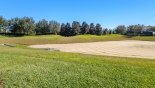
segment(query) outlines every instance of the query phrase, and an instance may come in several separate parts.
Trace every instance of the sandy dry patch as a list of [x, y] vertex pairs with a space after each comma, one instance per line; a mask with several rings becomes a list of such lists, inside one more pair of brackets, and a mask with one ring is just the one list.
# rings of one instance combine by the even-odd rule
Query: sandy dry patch
[[87, 54], [100, 55], [116, 56], [125, 57], [133, 57], [142, 58], [155, 59], [155, 42], [145, 41], [111, 41], [107, 42], [99, 42], [85, 43], [81, 43], [65, 44], [53, 44], [37, 45], [32, 45], [28, 47], [35, 48], [53, 48], [59, 50], [63, 52], [71, 52]]

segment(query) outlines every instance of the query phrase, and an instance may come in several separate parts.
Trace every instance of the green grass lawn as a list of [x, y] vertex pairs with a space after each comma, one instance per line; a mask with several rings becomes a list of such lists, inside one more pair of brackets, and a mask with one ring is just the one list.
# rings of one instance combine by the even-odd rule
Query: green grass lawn
[[25, 45], [40, 44], [58, 44], [73, 43], [77, 43], [92, 42], [107, 41], [112, 41], [127, 40], [138, 40], [151, 41], [155, 41], [155, 37], [153, 36], [147, 37], [149, 36], [144, 36], [138, 37], [140, 36], [134, 37], [129, 37], [121, 35], [117, 35], [113, 34], [114, 35], [105, 35], [101, 36], [91, 35], [82, 35], [70, 37], [64, 37], [57, 35], [50, 35], [34, 36], [29, 36], [17, 37], [1, 36], [0, 37], [0, 43], [18, 44]]
[[45, 35], [41, 36], [28, 36], [18, 37], [0, 36], [0, 43], [2, 44], [6, 43], [11, 45], [15, 45], [15, 47], [12, 47], [0, 45], [0, 88], [2, 84], [7, 88], [101, 88], [105, 87], [112, 88], [150, 88], [155, 87], [155, 60], [142, 59], [118, 57], [103, 56], [87, 55], [71, 53], [56, 52], [52, 52], [44, 50], [27, 48], [27, 45], [36, 44], [53, 44], [85, 42], [111, 41], [126, 40], [136, 40], [155, 41], [155, 37], [133, 37], [129, 38], [125, 36], [119, 35], [109, 35], [103, 36], [87, 35], [83, 35], [71, 37], [64, 37], [56, 35]]
[[138, 59], [132, 58], [111, 57], [107, 56], [101, 56], [87, 55], [71, 53], [53, 52], [42, 50], [25, 48], [13, 47], [0, 46], [0, 80], [4, 83], [5, 87], [6, 88], [101, 88], [106, 87], [111, 88], [109, 87], [118, 88], [144, 88], [149, 87], [147, 88], [155, 87], [155, 60]]

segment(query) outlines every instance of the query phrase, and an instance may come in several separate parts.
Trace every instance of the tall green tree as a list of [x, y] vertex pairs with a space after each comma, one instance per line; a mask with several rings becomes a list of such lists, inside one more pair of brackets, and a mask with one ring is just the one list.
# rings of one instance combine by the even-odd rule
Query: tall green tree
[[34, 22], [33, 18], [29, 17], [25, 17], [21, 18], [14, 18], [8, 21], [9, 22], [9, 26], [12, 26], [12, 30], [11, 31], [15, 34], [29, 35], [33, 33], [34, 33], [35, 25], [34, 26], [35, 20]]
[[112, 34], [113, 32], [113, 30], [111, 29], [109, 29], [109, 34]]
[[9, 25], [12, 26], [11, 32], [15, 35], [16, 34], [20, 34], [20, 29], [21, 29], [19, 24], [20, 18], [16, 17], [17, 18], [13, 18], [9, 21]]
[[49, 29], [50, 33], [55, 34], [56, 34], [56, 35], [60, 33], [60, 23], [59, 23], [56, 21], [50, 21], [49, 24]]
[[4, 17], [0, 16], [0, 32], [5, 32], [6, 30], [7, 25], [8, 27], [8, 22], [7, 21]]
[[60, 35], [65, 36], [66, 29], [65, 28], [66, 26], [63, 22], [61, 25]]
[[96, 33], [96, 29], [94, 23], [91, 23], [90, 26], [89, 33], [91, 34], [95, 34]]
[[127, 34], [134, 35], [134, 36], [139, 35], [141, 34], [139, 33], [141, 33], [144, 26], [145, 25], [141, 25], [139, 24], [137, 25], [129, 25], [127, 29]]
[[3, 26], [4, 24], [5, 20], [1, 15], [0, 17], [0, 26]]
[[36, 23], [36, 34], [46, 34], [50, 32], [49, 29], [49, 25], [47, 20], [44, 19]]
[[34, 33], [35, 27], [35, 23], [34, 25], [35, 22], [33, 18], [31, 17], [25, 17], [22, 19], [24, 22], [23, 26], [24, 28], [24, 34], [29, 35]]
[[125, 34], [127, 29], [125, 25], [120, 25], [117, 27], [116, 28], [115, 30], [117, 34]]
[[65, 30], [65, 36], [72, 36], [72, 29], [70, 25], [70, 23], [66, 23]]
[[155, 32], [155, 26], [151, 26], [149, 30]]
[[73, 21], [72, 26], [72, 35], [76, 35], [80, 34], [80, 30], [81, 32], [80, 27], [80, 23], [76, 21]]
[[103, 30], [103, 34], [106, 35], [108, 34], [108, 28], [106, 28]]
[[89, 33], [89, 25], [84, 21], [82, 24], [81, 30], [81, 34], [85, 34]]
[[96, 35], [102, 35], [103, 34], [101, 25], [100, 24], [96, 24]]

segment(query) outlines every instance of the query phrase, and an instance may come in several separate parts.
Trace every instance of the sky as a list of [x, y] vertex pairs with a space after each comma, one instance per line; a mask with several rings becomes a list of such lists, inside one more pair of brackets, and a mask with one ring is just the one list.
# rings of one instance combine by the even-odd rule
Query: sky
[[119, 25], [141, 24], [148, 25], [155, 25], [155, 0], [0, 0], [0, 16], [2, 16], [8, 19], [16, 17], [23, 17], [25, 16], [32, 17], [37, 21], [44, 19], [49, 20], [55, 20], [61, 23], [65, 23], [68, 22], [72, 23], [74, 21], [78, 21], [81, 23], [85, 20], [88, 24], [92, 22], [96, 24], [96, 23], [100, 23], [104, 28], [114, 28]]

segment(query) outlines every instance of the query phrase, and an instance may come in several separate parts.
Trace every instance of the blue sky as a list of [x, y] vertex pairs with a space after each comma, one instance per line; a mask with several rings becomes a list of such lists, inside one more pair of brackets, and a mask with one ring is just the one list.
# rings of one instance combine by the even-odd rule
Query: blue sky
[[95, 23], [100, 23], [105, 29], [105, 27], [112, 28], [116, 27], [118, 25], [125, 24], [123, 25], [136, 24], [155, 25], [155, 0], [0, 0], [0, 15], [8, 19], [10, 18], [17, 17], [21, 17], [26, 16], [33, 17], [36, 21], [40, 20], [44, 18], [48, 20], [57, 20], [57, 21], [62, 23], [62, 22], [66, 23], [67, 22], [78, 21], [80, 22], [85, 21], [88, 23], [94, 22]]

